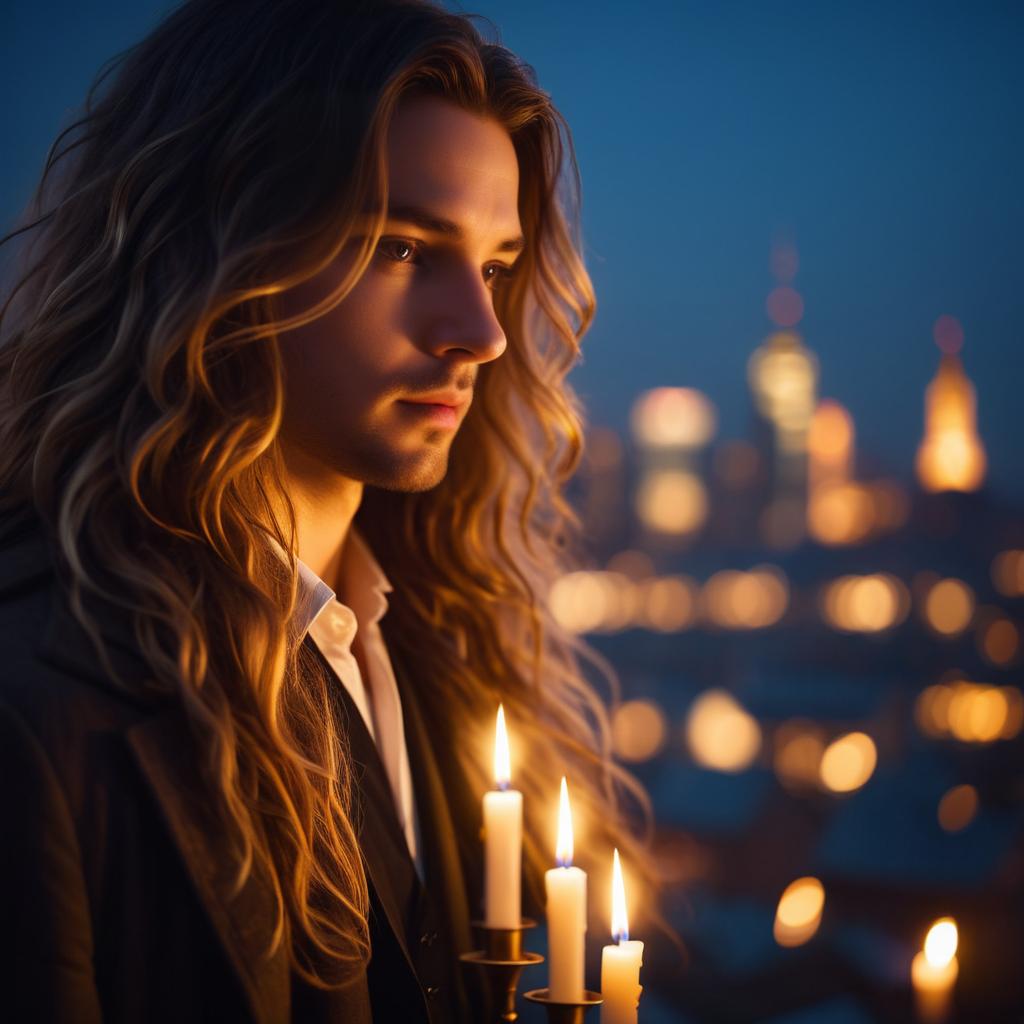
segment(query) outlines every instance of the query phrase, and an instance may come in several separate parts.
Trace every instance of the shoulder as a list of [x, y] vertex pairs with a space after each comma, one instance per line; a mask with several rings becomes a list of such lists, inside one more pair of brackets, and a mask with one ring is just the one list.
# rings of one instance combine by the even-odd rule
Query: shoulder
[[[123, 691], [106, 675], [87, 635], [77, 624], [68, 607], [45, 542], [38, 530], [14, 535], [0, 533], [0, 704], [7, 724], [24, 742], [17, 748], [45, 758], [57, 780], [76, 789], [82, 776], [112, 768], [124, 749], [123, 734], [152, 713], [152, 708]], [[144, 671], [140, 664], [133, 671]]]

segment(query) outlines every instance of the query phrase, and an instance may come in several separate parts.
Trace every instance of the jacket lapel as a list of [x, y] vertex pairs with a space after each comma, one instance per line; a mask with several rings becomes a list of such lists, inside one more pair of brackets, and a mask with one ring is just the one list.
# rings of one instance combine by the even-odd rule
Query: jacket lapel
[[[400, 843], [403, 850], [407, 848], [394, 815], [386, 812], [392, 807], [393, 799], [387, 781], [387, 774], [372, 737], [364, 724], [361, 714], [339, 678], [308, 634], [304, 641], [334, 683], [334, 691], [341, 710], [341, 722], [355, 771], [356, 799], [359, 810], [357, 828], [365, 868], [409, 969], [416, 974], [407, 946], [405, 922], [405, 908], [401, 907], [391, 876], [379, 852]], [[393, 823], [390, 834], [384, 834]]]
[[130, 728], [127, 738], [137, 761], [159, 805], [206, 912], [245, 991], [254, 1020], [260, 1024], [286, 1024], [290, 1019], [290, 966], [283, 945], [268, 956], [269, 939], [273, 930], [275, 910], [272, 888], [255, 861], [243, 888], [232, 898], [234, 857], [219, 822], [203, 820], [197, 809], [205, 804], [197, 792], [197, 777], [187, 769], [187, 738], [178, 712], [164, 712]]

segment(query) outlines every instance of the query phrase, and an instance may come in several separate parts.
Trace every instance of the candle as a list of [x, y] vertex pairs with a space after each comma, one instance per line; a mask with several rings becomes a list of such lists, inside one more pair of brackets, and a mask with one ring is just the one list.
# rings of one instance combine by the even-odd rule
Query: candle
[[612, 896], [612, 934], [618, 944], [604, 946], [602, 953], [601, 990], [603, 1001], [601, 1008], [601, 1024], [636, 1024], [638, 1004], [642, 988], [639, 984], [639, 973], [644, 945], [641, 941], [630, 941], [624, 887], [618, 851], [615, 849], [613, 859]]
[[953, 990], [958, 973], [958, 963], [955, 955], [958, 942], [958, 933], [955, 921], [951, 918], [944, 918], [937, 921], [928, 932], [923, 949], [914, 956], [911, 972], [918, 1018], [924, 1024], [938, 1024], [949, 1019], [951, 1011]]
[[485, 794], [483, 804], [485, 836], [485, 923], [488, 928], [505, 929], [519, 928], [521, 924], [522, 797], [520, 792], [510, 789], [510, 755], [503, 708], [500, 704], [497, 715], [494, 754], [494, 775], [497, 789]]
[[583, 1000], [586, 920], [586, 875], [580, 868], [572, 866], [573, 852], [573, 831], [566, 779], [562, 777], [561, 783], [556, 858], [559, 866], [546, 872], [545, 879], [549, 950], [549, 998], [557, 1002], [578, 1003]]

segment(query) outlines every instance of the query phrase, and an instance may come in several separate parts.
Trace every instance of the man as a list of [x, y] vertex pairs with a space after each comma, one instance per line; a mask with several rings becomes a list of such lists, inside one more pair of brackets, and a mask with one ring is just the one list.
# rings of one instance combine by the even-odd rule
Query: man
[[550, 859], [548, 815], [560, 774], [571, 773], [578, 816], [607, 847], [622, 842], [611, 792], [628, 778], [609, 763], [606, 719], [578, 667], [585, 648], [559, 631], [545, 600], [574, 521], [559, 491], [580, 453], [579, 413], [564, 380], [592, 314], [592, 293], [568, 224], [561, 120], [526, 68], [503, 48], [485, 43], [468, 21], [417, 0], [350, 2], [194, 0], [181, 6], [96, 87], [83, 117], [55, 145], [25, 234], [31, 239], [1, 323], [0, 648], [4, 654], [0, 744], [8, 810], [3, 915], [16, 948], [5, 961], [4, 993], [14, 1020], [472, 1021], [483, 1012], [472, 981], [458, 970], [480, 897], [479, 798], [489, 784], [483, 740], [502, 700], [523, 753], [515, 784], [525, 792], [527, 875], [534, 885]]

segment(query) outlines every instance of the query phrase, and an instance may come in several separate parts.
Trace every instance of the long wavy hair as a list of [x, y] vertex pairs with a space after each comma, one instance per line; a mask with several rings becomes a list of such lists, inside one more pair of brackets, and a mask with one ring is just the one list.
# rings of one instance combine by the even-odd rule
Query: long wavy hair
[[[23, 225], [3, 241], [20, 241], [19, 265], [0, 317], [0, 515], [31, 513], [47, 526], [69, 602], [113, 675], [91, 601], [118, 607], [127, 618], [153, 678], [142, 685], [181, 703], [214, 800], [236, 844], [239, 887], [256, 866], [270, 878], [279, 910], [270, 949], [286, 943], [294, 968], [314, 985], [342, 984], [369, 956], [366, 882], [352, 818], [351, 778], [344, 740], [334, 731], [328, 680], [309, 670], [291, 620], [297, 597], [296, 536], [277, 439], [284, 399], [278, 337], [341, 303], [374, 254], [386, 213], [386, 132], [397, 103], [412, 93], [436, 95], [505, 126], [521, 164], [520, 216], [527, 243], [520, 268], [494, 299], [509, 345], [502, 358], [482, 368], [473, 405], [452, 447], [448, 476], [428, 493], [394, 493], [367, 487], [355, 522], [396, 585], [385, 625], [395, 669], [414, 678], [436, 734], [446, 739], [445, 771], [475, 799], [490, 786], [488, 753], [497, 703], [504, 702], [513, 735], [516, 786], [525, 793], [527, 878], [535, 897], [552, 856], [559, 775], [570, 778], [578, 834], [604, 860], [616, 843], [632, 862], [637, 886], [646, 871], [638, 828], [624, 828], [628, 808], [647, 810], [641, 789], [611, 758], [607, 711], [594, 686], [615, 686], [611, 668], [555, 621], [547, 599], [552, 580], [577, 564], [579, 524], [561, 492], [582, 454], [582, 412], [566, 380], [595, 307], [578, 237], [578, 176], [567, 128], [529, 68], [503, 47], [487, 42], [470, 20], [420, 0], [190, 0], [100, 74], [78, 119], [57, 137]], [[276, 297], [325, 268], [348, 245], [365, 210], [378, 213], [348, 280], [316, 307], [284, 320]], [[469, 835], [465, 855], [479, 859], [477, 835]]]

